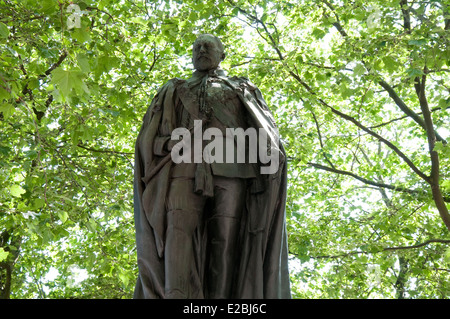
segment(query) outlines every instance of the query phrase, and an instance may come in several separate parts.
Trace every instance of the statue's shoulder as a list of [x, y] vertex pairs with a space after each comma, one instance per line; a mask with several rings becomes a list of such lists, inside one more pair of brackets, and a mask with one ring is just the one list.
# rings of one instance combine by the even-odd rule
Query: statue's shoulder
[[171, 79], [166, 82], [161, 86], [160, 86], [155, 95], [155, 98], [157, 98], [166, 92], [169, 88], [174, 88], [172, 87], [176, 86], [177, 81], [176, 79], [178, 78], [175, 78]]
[[184, 83], [186, 81], [180, 78], [172, 78], [162, 85], [157, 91], [157, 92], [153, 98], [151, 103], [148, 109], [147, 113], [155, 113], [161, 110], [164, 99], [168, 96], [169, 96], [173, 95], [177, 87]]
[[169, 80], [165, 83], [161, 89], [164, 88], [168, 89], [169, 88], [176, 88], [181, 85], [185, 83], [186, 81], [186, 80], [176, 77]]
[[247, 77], [239, 76], [233, 76], [228, 78], [238, 86], [244, 88], [246, 88], [252, 91], [258, 89], [256, 85], [251, 82]]
[[160, 93], [167, 90], [167, 89], [174, 88], [175, 88], [182, 84], [186, 82], [186, 80], [176, 77], [171, 79], [166, 82], [158, 89], [158, 93]]

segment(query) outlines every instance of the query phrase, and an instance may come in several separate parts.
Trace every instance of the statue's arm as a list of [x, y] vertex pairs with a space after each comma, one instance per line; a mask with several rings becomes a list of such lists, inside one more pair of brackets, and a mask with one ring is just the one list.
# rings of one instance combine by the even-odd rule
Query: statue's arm
[[[159, 107], [154, 111], [163, 113], [162, 119], [167, 119], [169, 118], [173, 120], [177, 112], [175, 111], [176, 103], [171, 103], [168, 101], [173, 101], [176, 94], [176, 87], [180, 84], [181, 80], [177, 78], [175, 78], [168, 81], [164, 86], [164, 95], [161, 102]], [[159, 156], [166, 156], [171, 150], [173, 146], [176, 141], [171, 141], [171, 130], [163, 127], [159, 124], [159, 128], [155, 137], [153, 141], [153, 151], [154, 155]]]
[[167, 155], [170, 150], [169, 149], [169, 142], [171, 138], [171, 136], [157, 136], [154, 141], [153, 150], [154, 154], [158, 156], [163, 156]]

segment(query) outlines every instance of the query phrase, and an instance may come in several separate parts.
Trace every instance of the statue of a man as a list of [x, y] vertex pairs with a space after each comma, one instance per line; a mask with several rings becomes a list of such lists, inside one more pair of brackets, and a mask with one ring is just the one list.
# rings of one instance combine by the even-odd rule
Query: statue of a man
[[196, 70], [189, 80], [172, 79], [158, 91], [144, 117], [141, 130], [136, 141], [134, 191], [135, 219], [139, 275], [134, 298], [290, 298], [285, 217], [286, 185], [286, 164], [284, 150], [278, 138], [274, 120], [259, 90], [247, 79], [239, 77], [228, 77], [219, 66], [225, 55], [221, 41], [212, 34], [199, 35], [193, 46], [193, 65]]

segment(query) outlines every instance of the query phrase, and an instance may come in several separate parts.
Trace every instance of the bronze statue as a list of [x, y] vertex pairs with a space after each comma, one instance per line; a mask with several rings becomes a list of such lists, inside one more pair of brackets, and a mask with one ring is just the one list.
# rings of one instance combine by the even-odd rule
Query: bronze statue
[[135, 148], [134, 204], [139, 275], [134, 294], [136, 298], [291, 298], [287, 260], [287, 243], [285, 219], [286, 185], [286, 165], [284, 149], [279, 141], [274, 120], [258, 88], [245, 78], [227, 76], [219, 66], [225, 55], [221, 41], [212, 34], [199, 35], [193, 46], [193, 65], [196, 70], [191, 78], [186, 80], [175, 78], [169, 81], [158, 91], [145, 115]]

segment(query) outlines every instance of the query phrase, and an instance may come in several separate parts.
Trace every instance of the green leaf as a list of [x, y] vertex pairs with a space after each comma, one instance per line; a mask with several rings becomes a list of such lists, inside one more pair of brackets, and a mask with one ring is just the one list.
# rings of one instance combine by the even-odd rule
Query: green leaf
[[447, 248], [444, 254], [444, 258], [445, 264], [446, 262], [449, 266], [450, 264], [450, 248]]
[[52, 78], [51, 83], [56, 85], [60, 89], [60, 93], [66, 98], [69, 97], [73, 90], [75, 94], [83, 95], [85, 93], [89, 93], [89, 90], [83, 80], [84, 75], [81, 71], [77, 70], [64, 70], [61, 68], [56, 68], [52, 73]]
[[120, 272], [119, 275], [120, 280], [122, 281], [125, 286], [127, 286], [129, 282], [129, 278], [127, 274], [128, 273], [122, 272]]
[[439, 100], [438, 105], [442, 110], [443, 110], [450, 106], [450, 97], [446, 99], [443, 98]]
[[6, 99], [10, 98], [10, 93], [7, 89], [2, 86], [0, 86], [0, 101], [4, 99]]
[[78, 54], [77, 56], [77, 60], [78, 64], [83, 72], [86, 73], [90, 72], [90, 68], [89, 59], [85, 56], [87, 55], [82, 54]]
[[58, 214], [58, 216], [63, 223], [65, 223], [67, 221], [68, 217], [68, 213], [65, 211], [60, 211], [56, 214]]
[[92, 40], [89, 32], [87, 31], [90, 29], [83, 27], [81, 28], [74, 28], [72, 32], [72, 38], [76, 39], [79, 43], [90, 42]]
[[1, 103], [0, 106], [0, 111], [3, 115], [4, 118], [7, 119], [15, 112], [15, 108], [12, 104], [8, 103]]
[[406, 70], [406, 72], [408, 75], [408, 77], [413, 78], [420, 76], [422, 76], [424, 74], [422, 70], [413, 68], [410, 68]]
[[441, 157], [442, 155], [442, 158], [450, 158], [450, 146], [447, 144], [444, 145], [442, 141], [437, 141], [433, 149], [434, 151], [438, 152]]
[[41, 198], [36, 198], [34, 201], [33, 209], [34, 207], [34, 209], [38, 209], [44, 206], [45, 202], [45, 199]]
[[2, 248], [4, 247], [0, 247], [0, 262], [4, 262], [2, 261], [6, 260], [7, 256], [8, 256], [9, 252], [7, 252]]
[[340, 91], [343, 98], [347, 98], [353, 95], [353, 90], [349, 88], [345, 82], [342, 82], [340, 86], [339, 87], [339, 91]]
[[11, 149], [10, 147], [0, 145], [0, 154], [5, 156], [9, 154], [8, 153], [12, 150]]
[[416, 39], [418, 40], [412, 39], [414, 40], [409, 40], [408, 43], [410, 45], [417, 46], [421, 46], [427, 43], [427, 40], [425, 39]]
[[15, 197], [19, 197], [26, 192], [20, 185], [15, 184], [11, 186], [10, 186], [9, 190], [10, 190], [11, 195]]
[[443, 181], [442, 181], [441, 185], [444, 191], [446, 192], [450, 192], [450, 180], [445, 180]]
[[86, 225], [88, 229], [92, 232], [96, 232], [97, 225], [96, 221], [92, 218], [91, 218], [87, 221]]
[[353, 70], [354, 75], [355, 75], [359, 76], [364, 74], [366, 70], [364, 66], [362, 64], [358, 64]]
[[323, 38], [326, 34], [326, 32], [321, 29], [317, 28], [312, 31], [312, 35], [317, 39], [319, 39]]
[[50, 14], [57, 9], [58, 9], [58, 3], [52, 0], [42, 0], [38, 2], [41, 6], [41, 10], [48, 15]]
[[37, 154], [36, 150], [30, 150], [23, 153], [26, 155], [24, 156], [32, 160], [37, 158], [38, 152]]
[[56, 68], [52, 73], [52, 78], [51, 82], [59, 87], [61, 93], [65, 96], [67, 96], [70, 92], [71, 87], [70, 80], [70, 72], [66, 71], [61, 68]]
[[392, 57], [388, 56], [382, 58], [384, 64], [387, 71], [392, 72], [396, 70], [397, 66], [395, 61]]
[[434, 146], [433, 151], [437, 151], [438, 152], [443, 151], [446, 146], [444, 145], [442, 141], [437, 141]]
[[4, 23], [0, 22], [0, 38], [8, 38], [9, 34], [9, 30], [7, 26]]

